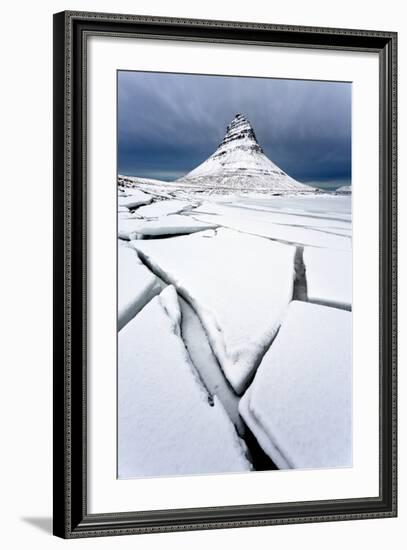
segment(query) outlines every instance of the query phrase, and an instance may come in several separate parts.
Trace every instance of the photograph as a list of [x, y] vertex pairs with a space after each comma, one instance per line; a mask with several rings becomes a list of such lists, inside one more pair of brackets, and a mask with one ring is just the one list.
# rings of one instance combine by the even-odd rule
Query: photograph
[[207, 531], [273, 527], [280, 545], [308, 524], [313, 533], [321, 523], [356, 524], [397, 516], [397, 69], [398, 36], [388, 17], [369, 24], [362, 9], [359, 22], [318, 21], [314, 13], [300, 23], [287, 8], [284, 22], [250, 7], [239, 21], [237, 12], [217, 17], [189, 17], [190, 4], [178, 16], [86, 11], [58, 11], [53, 17], [53, 535], [63, 538], [84, 538]]
[[117, 479], [245, 473], [271, 470], [353, 468], [352, 378], [352, 82], [269, 78], [265, 77], [117, 70], [117, 194], [110, 199], [117, 202]]

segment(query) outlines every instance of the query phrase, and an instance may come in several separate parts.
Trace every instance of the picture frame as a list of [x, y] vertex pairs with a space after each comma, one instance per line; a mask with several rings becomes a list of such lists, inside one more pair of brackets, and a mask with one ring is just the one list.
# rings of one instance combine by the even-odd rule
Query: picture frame
[[[54, 15], [54, 429], [54, 535], [68, 538], [273, 525], [284, 524], [393, 517], [397, 514], [397, 197], [397, 34], [393, 32], [292, 26], [224, 21], [200, 20], [66, 11]], [[89, 406], [87, 298], [89, 293], [87, 276], [88, 236], [87, 231], [89, 200], [94, 200], [87, 189], [87, 78], [87, 40], [93, 36], [104, 36], [114, 39], [133, 38], [177, 41], [186, 47], [191, 43], [224, 44], [330, 52], [338, 51], [371, 53], [378, 56], [379, 68], [379, 153], [376, 161], [379, 165], [379, 293], [377, 297], [379, 312], [379, 345], [376, 352], [379, 368], [379, 471], [379, 494], [375, 496], [360, 495], [352, 498], [277, 502], [184, 508], [148, 509], [133, 511], [108, 510], [104, 513], [89, 512], [88, 501], [88, 414]]]

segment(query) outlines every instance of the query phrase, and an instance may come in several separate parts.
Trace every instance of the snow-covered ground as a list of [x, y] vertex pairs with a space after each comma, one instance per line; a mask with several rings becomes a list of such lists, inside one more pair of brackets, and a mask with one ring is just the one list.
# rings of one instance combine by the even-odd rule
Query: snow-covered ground
[[[351, 194], [297, 193], [275, 196], [262, 192], [215, 192], [199, 178], [171, 183], [122, 176], [118, 177], [119, 296], [118, 374], [119, 378], [119, 477], [228, 472], [256, 470], [259, 448], [280, 468], [313, 468], [351, 465], [351, 367], [352, 249]], [[131, 206], [136, 199], [145, 202]]]

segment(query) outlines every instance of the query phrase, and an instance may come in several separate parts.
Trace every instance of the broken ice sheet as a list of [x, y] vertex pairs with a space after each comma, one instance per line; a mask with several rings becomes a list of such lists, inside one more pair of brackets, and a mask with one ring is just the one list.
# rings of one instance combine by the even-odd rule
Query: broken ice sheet
[[144, 476], [178, 475], [250, 471], [253, 467], [246, 457], [246, 448], [217, 397], [210, 406], [208, 395], [194, 369], [180, 335], [181, 314], [175, 288], [170, 286], [157, 296], [133, 319], [119, 332], [118, 395], [118, 474], [121, 479]]
[[[214, 223], [249, 234], [261, 236], [279, 241], [319, 247], [327, 247], [337, 250], [351, 250], [351, 239], [347, 235], [342, 235], [339, 229], [336, 235], [334, 230], [322, 227], [320, 218], [315, 220], [312, 228], [313, 219], [309, 218], [301, 219], [310, 225], [303, 227], [295, 221], [295, 216], [288, 216], [268, 211], [252, 210], [243, 206], [238, 206], [206, 202], [196, 209], [192, 215], [196, 219]], [[295, 225], [281, 224], [283, 219]], [[342, 221], [342, 226], [346, 223]]]
[[319, 248], [305, 247], [303, 257], [306, 270], [307, 288], [308, 299], [311, 301], [329, 305], [334, 305], [350, 309], [352, 304], [352, 255], [351, 251], [324, 249]]
[[340, 197], [329, 194], [314, 194], [310, 193], [305, 195], [288, 195], [277, 197], [270, 197], [250, 194], [240, 197], [239, 202], [247, 206], [253, 206], [264, 209], [275, 210], [283, 212], [289, 212], [293, 214], [310, 213], [323, 217], [332, 214], [345, 220], [351, 221], [351, 199], [346, 197]]
[[123, 239], [129, 241], [135, 233], [136, 235], [138, 230], [141, 226], [140, 223], [140, 219], [137, 215], [127, 214], [125, 213], [122, 215], [119, 214], [117, 221], [118, 224], [117, 228], [118, 234], [119, 239]]
[[134, 249], [121, 246], [118, 247], [118, 330], [122, 329], [125, 324], [140, 311], [151, 298], [161, 291], [162, 285], [155, 275], [150, 272], [142, 263], [138, 257], [137, 253]]
[[181, 325], [182, 337], [190, 357], [204, 384], [210, 394], [218, 397], [231, 420], [234, 424], [239, 434], [243, 436], [245, 432], [245, 426], [238, 411], [239, 397], [233, 390], [223, 374], [222, 370], [211, 348], [206, 334], [199, 318], [194, 310], [183, 298], [179, 298], [182, 317]]
[[151, 220], [138, 219], [128, 217], [119, 219], [119, 234], [121, 238], [134, 239], [145, 236], [149, 237], [158, 236], [175, 235], [188, 234], [216, 227], [216, 224], [196, 220], [190, 217], [175, 214], [173, 215], [163, 216], [157, 219]]
[[145, 193], [139, 190], [131, 190], [131, 193], [126, 193], [126, 197], [121, 194], [118, 195], [118, 207], [136, 208], [137, 206], [149, 204], [152, 200], [152, 197]]
[[188, 236], [164, 240], [132, 241], [131, 245], [138, 251], [142, 258], [164, 281], [174, 284], [180, 293], [196, 311], [207, 333], [210, 343], [227, 379], [238, 394], [243, 392], [261, 358], [278, 330], [280, 320], [292, 298], [294, 273], [294, 247], [247, 235], [222, 228], [218, 230], [205, 231]]
[[176, 200], [164, 200], [155, 202], [150, 205], [141, 207], [137, 212], [142, 216], [148, 218], [156, 218], [161, 216], [165, 216], [169, 214], [175, 214], [194, 207], [190, 202], [174, 199]]
[[351, 313], [343, 310], [302, 302], [293, 301], [275, 340], [263, 359], [252, 383], [240, 402], [239, 409], [244, 419], [262, 447], [279, 468], [315, 468], [348, 467], [352, 465], [352, 431], [351, 427], [352, 385], [352, 339]]

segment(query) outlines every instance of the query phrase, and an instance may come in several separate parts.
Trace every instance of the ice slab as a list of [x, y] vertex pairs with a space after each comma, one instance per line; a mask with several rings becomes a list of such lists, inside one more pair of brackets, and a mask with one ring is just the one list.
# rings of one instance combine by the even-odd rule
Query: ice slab
[[157, 219], [151, 220], [139, 220], [137, 224], [128, 224], [126, 227], [131, 229], [126, 234], [130, 240], [140, 237], [151, 237], [163, 235], [179, 235], [188, 234], [217, 227], [215, 224], [196, 220], [190, 217], [175, 214], [173, 215], [163, 216]]
[[264, 357], [252, 383], [240, 402], [239, 409], [244, 419], [264, 450], [280, 468], [319, 468], [350, 467], [352, 463], [352, 361], [351, 357], [352, 341], [352, 313], [343, 310], [302, 302], [293, 301], [290, 305], [287, 315], [274, 342]]
[[121, 330], [131, 318], [135, 316], [162, 288], [160, 281], [142, 264], [135, 250], [129, 247], [118, 246], [118, 330]]
[[308, 299], [311, 301], [329, 305], [335, 305], [350, 309], [352, 302], [352, 255], [351, 251], [337, 250], [305, 247], [303, 257], [306, 270], [307, 288]]
[[243, 436], [245, 432], [245, 427], [238, 410], [238, 406], [240, 399], [233, 390], [225, 377], [219, 364], [210, 346], [207, 336], [199, 318], [193, 309], [183, 298], [179, 298], [182, 315], [182, 320], [181, 327], [183, 340], [192, 361], [203, 383], [211, 395], [218, 397], [229, 417], [232, 421], [240, 435]]
[[119, 226], [121, 224], [123, 220], [138, 220], [143, 219], [137, 214], [137, 210], [133, 212], [130, 212], [127, 208], [127, 211], [118, 211], [117, 217]]
[[176, 200], [169, 200], [157, 201], [150, 205], [141, 207], [137, 212], [142, 216], [148, 218], [156, 218], [170, 214], [175, 214], [191, 208], [193, 207], [190, 202], [174, 199]]
[[131, 190], [131, 193], [126, 193], [126, 197], [121, 194], [118, 195], [118, 207], [135, 208], [139, 206], [148, 204], [152, 201], [152, 197], [145, 193], [139, 190]]
[[282, 317], [293, 295], [294, 264], [295, 247], [285, 245], [222, 228], [166, 240], [144, 240], [132, 241], [131, 245], [141, 254], [144, 261], [165, 281], [175, 285], [180, 294], [190, 303], [198, 315], [207, 333], [212, 348], [229, 382], [238, 394], [243, 392], [253, 372], [277, 331]]
[[137, 216], [130, 214], [123, 213], [119, 213], [117, 223], [118, 223], [117, 227], [118, 235], [119, 239], [123, 239], [128, 241], [131, 240], [132, 236], [137, 233], [141, 225], [140, 223], [141, 219]]
[[190, 360], [180, 335], [181, 314], [176, 293], [174, 287], [167, 287], [161, 294], [153, 299], [119, 334], [118, 403], [118, 476], [122, 479], [144, 476], [159, 476], [250, 471], [252, 467], [246, 456], [246, 448], [216, 396], [211, 407], [208, 401], [208, 395], [201, 383]]

